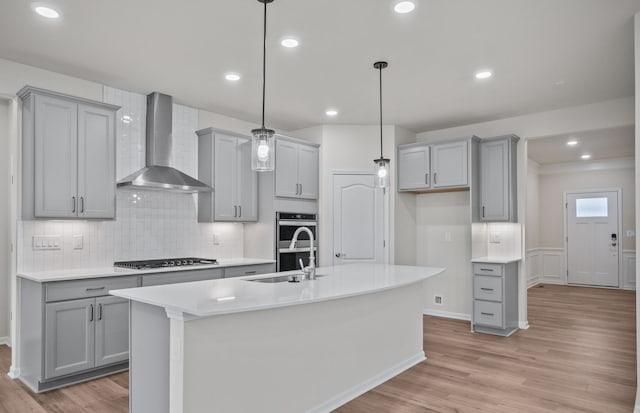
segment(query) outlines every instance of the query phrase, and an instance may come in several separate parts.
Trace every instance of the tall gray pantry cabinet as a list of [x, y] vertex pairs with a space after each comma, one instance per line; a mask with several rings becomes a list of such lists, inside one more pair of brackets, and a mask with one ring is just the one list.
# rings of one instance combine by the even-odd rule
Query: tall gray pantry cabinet
[[45, 218], [70, 219], [115, 219], [115, 117], [118, 106], [98, 102], [26, 86], [18, 92], [22, 105], [22, 219]]

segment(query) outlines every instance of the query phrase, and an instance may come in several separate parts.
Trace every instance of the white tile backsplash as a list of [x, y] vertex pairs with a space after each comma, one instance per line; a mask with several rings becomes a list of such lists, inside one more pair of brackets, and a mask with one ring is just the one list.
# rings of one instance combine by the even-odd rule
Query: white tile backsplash
[[[243, 225], [230, 223], [197, 223], [197, 195], [159, 191], [129, 189], [117, 189], [116, 221], [19, 221], [18, 226], [18, 259], [19, 271], [57, 270], [111, 266], [114, 261], [189, 256], [197, 256], [211, 258], [239, 258], [243, 256]], [[117, 161], [116, 170], [118, 180], [145, 166], [145, 148], [146, 96], [109, 87], [104, 87], [104, 101], [121, 106], [117, 114]], [[198, 110], [184, 106], [173, 104], [173, 127], [172, 166], [192, 176], [197, 176], [197, 144]], [[62, 235], [62, 249], [53, 251], [32, 251], [32, 239], [34, 235]], [[73, 250], [73, 238], [76, 234], [83, 236], [83, 249]]]

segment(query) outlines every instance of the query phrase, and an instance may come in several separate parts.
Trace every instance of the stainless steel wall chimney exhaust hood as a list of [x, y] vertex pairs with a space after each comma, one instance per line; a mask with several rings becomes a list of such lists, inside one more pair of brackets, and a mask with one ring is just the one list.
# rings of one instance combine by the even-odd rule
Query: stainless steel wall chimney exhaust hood
[[172, 143], [172, 100], [170, 96], [155, 92], [147, 95], [146, 150], [146, 166], [116, 183], [118, 187], [135, 187], [143, 189], [168, 190], [188, 193], [199, 192], [210, 192], [214, 189], [176, 169], [169, 166]]

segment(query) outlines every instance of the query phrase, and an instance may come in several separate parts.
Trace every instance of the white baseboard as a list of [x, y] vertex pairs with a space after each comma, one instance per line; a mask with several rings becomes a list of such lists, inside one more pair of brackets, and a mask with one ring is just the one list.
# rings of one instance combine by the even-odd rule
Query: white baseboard
[[11, 342], [9, 337], [0, 337], [0, 345], [6, 345], [10, 347], [11, 347]]
[[637, 403], [635, 406], [633, 413], [640, 413], [640, 404]]
[[524, 330], [529, 329], [529, 325], [528, 320], [526, 321], [520, 321], [518, 324], [519, 329], [523, 329]]
[[9, 371], [7, 374], [11, 379], [15, 379], [19, 377], [20, 375], [20, 371], [19, 369], [14, 367], [15, 366], [11, 366]]
[[431, 309], [424, 309], [422, 314], [433, 316], [461, 320], [470, 321], [472, 317], [468, 314], [451, 312]]
[[540, 284], [541, 282], [538, 280], [536, 280], [534, 281], [529, 284], [528, 283], [527, 289], [534, 287]]
[[401, 362], [377, 375], [355, 386], [308, 410], [309, 413], [321, 413], [330, 412], [365, 393], [426, 359], [424, 352], [420, 352], [406, 360]]

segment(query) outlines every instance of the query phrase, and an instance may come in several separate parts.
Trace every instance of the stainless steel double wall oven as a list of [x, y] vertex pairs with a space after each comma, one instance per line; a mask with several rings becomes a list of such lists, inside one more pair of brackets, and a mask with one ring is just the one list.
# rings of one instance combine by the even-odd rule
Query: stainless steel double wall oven
[[299, 236], [295, 249], [291, 250], [289, 248], [290, 243], [296, 230], [301, 227], [308, 227], [314, 235], [315, 240], [314, 245], [314, 249], [316, 257], [318, 256], [318, 233], [317, 229], [318, 225], [316, 214], [276, 212], [276, 235], [275, 252], [277, 263], [277, 271], [283, 271], [294, 270], [299, 267], [299, 259], [302, 259], [305, 266], [308, 264], [310, 249], [310, 240], [307, 232], [302, 232]]

